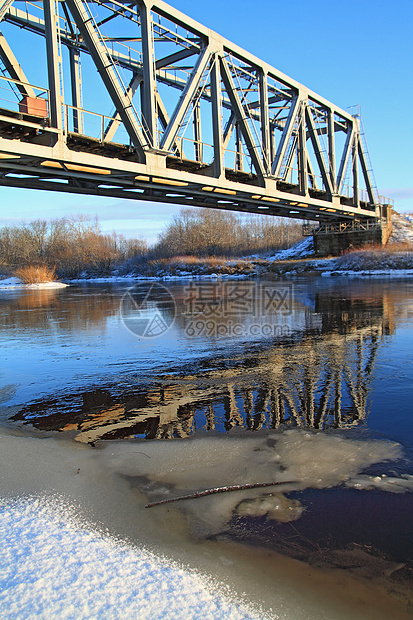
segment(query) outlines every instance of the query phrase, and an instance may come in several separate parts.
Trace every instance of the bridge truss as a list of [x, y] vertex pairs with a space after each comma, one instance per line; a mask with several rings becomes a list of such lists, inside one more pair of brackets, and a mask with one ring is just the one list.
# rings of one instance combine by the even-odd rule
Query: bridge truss
[[348, 113], [160, 0], [111, 1], [63, 0], [26, 1], [0, 0], [0, 185], [89, 194], [286, 216], [323, 222], [342, 220], [378, 220], [387, 201], [377, 193], [359, 114]]

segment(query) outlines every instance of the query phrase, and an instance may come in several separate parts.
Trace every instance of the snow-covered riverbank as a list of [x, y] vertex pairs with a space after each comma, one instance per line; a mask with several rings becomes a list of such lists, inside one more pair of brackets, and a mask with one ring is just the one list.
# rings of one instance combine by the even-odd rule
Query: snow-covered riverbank
[[192, 617], [207, 620], [264, 620], [270, 616], [251, 607], [235, 601], [228, 589], [208, 578], [143, 549], [117, 541], [109, 536], [89, 528], [70, 515], [70, 508], [57, 498], [26, 498], [0, 502], [0, 529], [2, 540], [0, 555], [3, 575], [0, 579], [0, 616], [5, 619], [28, 618], [73, 618], [77, 620], [126, 618], [144, 620], [187, 620]]
[[413, 216], [403, 215], [395, 213], [393, 217], [393, 231], [388, 247], [355, 250], [339, 257], [315, 258], [312, 237], [308, 237], [289, 248], [265, 255], [258, 254], [235, 259], [215, 258], [177, 257], [169, 259], [152, 260], [142, 266], [136, 265], [128, 272], [121, 268], [114, 269], [108, 276], [95, 276], [85, 272], [81, 277], [63, 282], [51, 282], [31, 284], [25, 284], [14, 276], [0, 281], [0, 289], [32, 288], [30, 289], [59, 288], [69, 285], [90, 282], [97, 283], [109, 283], [143, 281], [158, 281], [199, 279], [268, 277], [325, 276], [344, 276], [348, 278], [363, 278], [367, 277], [388, 278], [412, 278], [413, 272]]
[[[195, 475], [200, 486], [225, 477], [225, 472], [243, 471], [247, 457], [255, 476], [264, 467], [264, 477], [274, 469], [274, 462], [264, 460], [260, 446], [266, 455], [271, 449], [264, 438], [229, 441], [225, 438], [200, 441], [132, 443], [115, 442], [92, 449], [55, 436], [39, 438], [0, 428], [0, 446], [4, 461], [0, 481], [0, 566], [0, 617], [5, 620], [24, 618], [92, 619], [189, 620], [307, 620], [388, 619], [403, 620], [409, 616], [381, 586], [349, 576], [343, 571], [327, 571], [259, 547], [251, 547], [203, 536], [197, 525], [216, 524], [244, 495], [224, 494], [190, 502], [178, 508], [173, 504], [155, 509], [149, 514], [145, 507], [147, 494], [138, 491], [139, 480], [147, 480], [146, 492], [168, 492], [172, 478], [179, 494]], [[319, 486], [335, 484], [350, 473], [358, 485], [357, 473], [373, 462], [399, 458], [400, 450], [397, 444], [383, 441], [365, 443], [320, 435], [312, 436], [295, 429], [282, 436], [281, 459], [287, 459], [285, 476], [306, 477], [305, 487], [316, 475]], [[315, 441], [319, 446], [318, 453], [323, 456], [309, 469], [307, 453]], [[298, 463], [293, 460], [291, 446], [298, 441], [305, 452]], [[336, 472], [331, 464], [337, 462], [337, 451], [354, 457], [338, 459], [342, 466]], [[383, 563], [382, 571], [395, 569], [394, 563]]]
[[43, 282], [34, 283], [30, 284], [26, 284], [16, 277], [11, 277], [0, 280], [0, 289], [12, 290], [15, 289], [53, 289], [64, 288], [68, 286], [68, 284], [59, 281]]

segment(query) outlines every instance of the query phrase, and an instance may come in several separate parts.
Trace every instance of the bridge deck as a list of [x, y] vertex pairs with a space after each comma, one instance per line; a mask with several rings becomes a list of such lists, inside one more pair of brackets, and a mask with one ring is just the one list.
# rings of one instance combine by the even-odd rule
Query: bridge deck
[[[348, 220], [356, 217], [375, 217], [375, 208], [361, 200], [358, 210], [351, 206], [351, 199], [341, 195], [333, 207], [325, 191], [310, 189], [305, 202], [301, 198], [298, 186], [281, 181], [276, 181], [273, 191], [267, 192], [259, 186], [257, 175], [225, 168], [225, 183], [211, 177], [201, 178], [196, 175], [208, 168], [207, 164], [186, 158], [174, 156], [166, 157], [164, 166], [156, 167], [156, 174], [147, 174], [147, 167], [143, 169], [136, 152], [128, 146], [71, 132], [65, 136], [66, 157], [55, 157], [49, 145], [57, 131], [49, 126], [49, 120], [22, 113], [0, 108], [0, 168], [2, 172], [0, 185], [100, 195], [158, 202], [207, 207], [320, 221], [327, 221], [341, 219]], [[32, 156], [29, 145], [46, 146], [47, 157]]]

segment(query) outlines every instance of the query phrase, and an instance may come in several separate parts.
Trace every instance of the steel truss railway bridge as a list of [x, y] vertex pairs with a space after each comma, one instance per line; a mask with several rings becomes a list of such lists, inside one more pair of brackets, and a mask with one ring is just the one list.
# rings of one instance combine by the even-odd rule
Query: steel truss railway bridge
[[359, 110], [345, 111], [161, 0], [110, 1], [64, 0], [0, 0], [0, 185], [97, 195], [292, 217], [340, 227], [381, 227], [389, 202], [377, 193]]

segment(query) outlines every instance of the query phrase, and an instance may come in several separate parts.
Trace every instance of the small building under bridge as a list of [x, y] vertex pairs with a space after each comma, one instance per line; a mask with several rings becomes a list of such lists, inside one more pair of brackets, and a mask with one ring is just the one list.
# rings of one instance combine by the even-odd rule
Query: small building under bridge
[[314, 252], [317, 256], [338, 256], [347, 250], [367, 245], [377, 246], [386, 244], [392, 232], [392, 205], [381, 205], [381, 217], [376, 219], [366, 220], [360, 220], [356, 219], [352, 221], [323, 223], [315, 226], [308, 223], [303, 225], [303, 236], [313, 236]]

